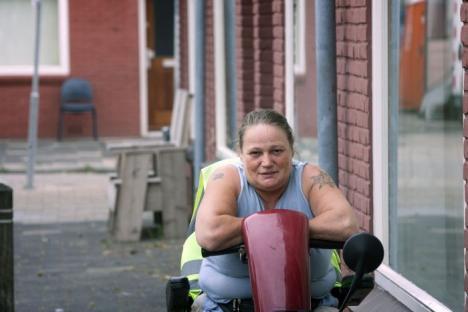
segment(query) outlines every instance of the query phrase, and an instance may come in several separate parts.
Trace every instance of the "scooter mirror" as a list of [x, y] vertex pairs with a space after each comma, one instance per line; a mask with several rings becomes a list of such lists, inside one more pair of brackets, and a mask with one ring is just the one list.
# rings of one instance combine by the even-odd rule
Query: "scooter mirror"
[[343, 249], [343, 260], [349, 268], [355, 272], [354, 278], [347, 294], [341, 305], [339, 312], [343, 311], [349, 299], [356, 289], [364, 274], [374, 271], [382, 262], [384, 253], [383, 247], [380, 241], [374, 236], [368, 233], [363, 232], [352, 235], [345, 243]]
[[384, 251], [383, 247], [379, 239], [368, 233], [362, 232], [352, 235], [345, 243], [343, 249], [343, 259], [346, 264], [351, 270], [364, 274], [374, 271], [383, 261]]

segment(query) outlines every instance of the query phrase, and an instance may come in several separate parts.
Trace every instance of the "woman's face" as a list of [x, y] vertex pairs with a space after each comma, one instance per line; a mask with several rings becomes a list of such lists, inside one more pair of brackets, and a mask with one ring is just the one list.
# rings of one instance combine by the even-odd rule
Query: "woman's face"
[[250, 184], [260, 191], [272, 191], [279, 190], [287, 184], [291, 170], [291, 166], [293, 153], [286, 135], [282, 129], [272, 125], [262, 124], [258, 124], [247, 128], [244, 134], [243, 144], [240, 156], [245, 166], [247, 178]]

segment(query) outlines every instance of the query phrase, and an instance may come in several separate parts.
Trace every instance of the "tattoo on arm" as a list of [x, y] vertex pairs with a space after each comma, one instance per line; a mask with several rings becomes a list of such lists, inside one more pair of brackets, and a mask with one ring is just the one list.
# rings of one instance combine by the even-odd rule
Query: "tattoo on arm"
[[222, 179], [224, 177], [224, 173], [220, 172], [222, 173], [218, 173], [214, 174], [213, 179], [212, 177], [213, 182], [215, 180]]
[[325, 171], [321, 170], [320, 171], [319, 175], [313, 176], [311, 178], [313, 182], [312, 183], [312, 188], [316, 186], [314, 185], [318, 185], [320, 190], [323, 186], [327, 185], [331, 187], [336, 187], [336, 186], [333, 180]]

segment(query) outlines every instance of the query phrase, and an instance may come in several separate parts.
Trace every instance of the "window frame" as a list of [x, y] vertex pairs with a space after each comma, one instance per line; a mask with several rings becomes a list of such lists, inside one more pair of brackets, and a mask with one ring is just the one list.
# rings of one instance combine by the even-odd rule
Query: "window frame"
[[216, 121], [216, 156], [221, 159], [237, 157], [237, 153], [235, 151], [228, 147], [226, 134], [228, 121], [226, 117], [226, 99], [227, 95], [226, 88], [226, 58], [225, 43], [224, 0], [213, 0], [213, 7], [214, 29], [215, 77], [215, 109], [216, 113], [215, 117]]
[[[68, 0], [57, 0], [58, 8], [58, 19], [59, 63], [58, 65], [38, 65], [38, 71], [40, 75], [49, 76], [64, 76], [70, 74], [69, 45], [69, 11]], [[0, 77], [5, 76], [32, 76], [34, 71], [34, 64], [30, 65], [0, 65]]]
[[305, 0], [294, 0], [296, 5], [295, 10], [293, 14], [293, 25], [296, 24], [296, 26], [294, 29], [294, 41], [295, 39], [294, 48], [295, 57], [294, 62], [294, 72], [295, 76], [301, 77], [307, 75], [306, 56], [306, 27], [305, 23], [306, 19], [306, 5]]
[[[372, 160], [373, 164], [373, 223], [374, 233], [382, 242], [385, 250], [389, 251], [389, 173], [388, 169], [389, 137], [388, 125], [389, 99], [389, 76], [390, 72], [389, 43], [389, 3], [385, 1], [374, 1], [372, 5], [372, 110], [372, 145], [373, 155]], [[375, 272], [375, 279], [376, 283], [403, 304], [413, 311], [436, 311], [440, 312], [451, 311], [445, 305], [392, 269], [389, 264], [389, 256], [387, 251], [382, 265]]]
[[295, 102], [295, 75], [294, 52], [295, 48], [294, 29], [294, 1], [284, 1], [285, 21], [285, 83], [285, 116], [291, 128], [295, 131]]
[[296, 79], [301, 79], [307, 76], [307, 71], [306, 56], [307, 52], [306, 43], [306, 16], [307, 6], [305, 0], [294, 0], [292, 1], [285, 1], [284, 5], [285, 19], [285, 116], [293, 131], [296, 131], [296, 121], [295, 119], [297, 102], [295, 97]]

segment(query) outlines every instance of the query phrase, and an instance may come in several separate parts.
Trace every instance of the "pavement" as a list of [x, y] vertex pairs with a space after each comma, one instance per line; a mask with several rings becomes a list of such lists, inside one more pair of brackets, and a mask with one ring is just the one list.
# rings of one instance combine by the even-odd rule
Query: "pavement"
[[131, 138], [120, 139], [86, 140], [67, 140], [60, 142], [49, 140], [39, 140], [37, 147], [32, 189], [27, 188], [28, 145], [26, 141], [0, 140], [0, 182], [13, 188], [14, 232], [14, 273], [15, 312], [46, 311], [59, 312], [80, 311], [165, 311], [165, 285], [168, 278], [179, 274], [179, 263], [182, 241], [165, 239], [158, 235], [158, 228], [153, 225], [150, 216], [144, 217], [145, 236], [137, 243], [120, 243], [112, 240], [107, 231], [107, 223], [109, 211], [109, 175], [115, 172], [116, 157], [106, 150], [107, 143], [135, 141]]

